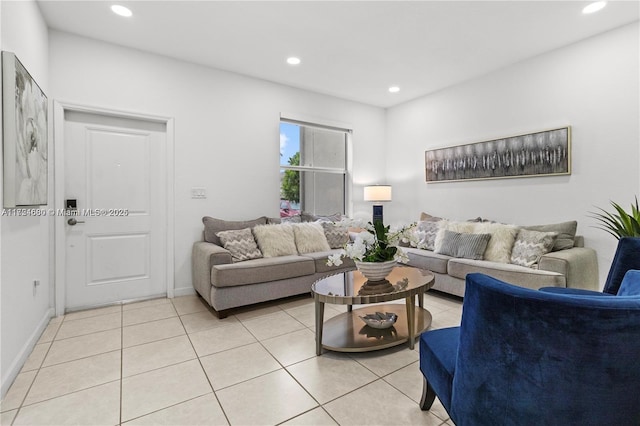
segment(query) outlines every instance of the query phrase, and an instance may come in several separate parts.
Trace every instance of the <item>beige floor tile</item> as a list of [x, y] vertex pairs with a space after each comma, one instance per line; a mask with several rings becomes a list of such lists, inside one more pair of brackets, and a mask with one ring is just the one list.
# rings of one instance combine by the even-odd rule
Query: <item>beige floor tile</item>
[[430, 329], [437, 329], [458, 326], [460, 325], [461, 317], [457, 312], [447, 310], [439, 313], [433, 314], [432, 325], [431, 323]]
[[298, 330], [305, 329], [304, 325], [283, 311], [279, 311], [271, 314], [242, 321], [245, 327], [259, 340], [263, 340], [282, 335]]
[[318, 405], [293, 378], [282, 369], [265, 375], [230, 387], [217, 392], [218, 398], [229, 420], [231, 425], [260, 425], [277, 424], [307, 411]]
[[51, 345], [51, 342], [46, 342], [48, 343], [37, 344], [27, 359], [27, 360], [23, 366], [21, 372], [31, 371], [40, 368]]
[[178, 315], [182, 315], [204, 311], [208, 311], [208, 306], [206, 301], [202, 298], [196, 295], [186, 296], [178, 297], [171, 299], [171, 300]]
[[203, 331], [191, 334], [189, 336], [198, 356], [200, 357], [224, 351], [256, 342], [256, 340], [239, 322], [217, 327]]
[[332, 426], [337, 424], [327, 413], [323, 408], [317, 408], [294, 418], [282, 424], [284, 426]]
[[177, 316], [177, 314], [171, 303], [164, 303], [136, 309], [128, 310], [123, 311], [123, 325], [126, 326], [168, 318]]
[[66, 314], [65, 319], [66, 321], [70, 320], [74, 320], [88, 318], [102, 315], [118, 313], [122, 311], [122, 305], [114, 305], [105, 307], [92, 309], [73, 312]]
[[397, 347], [392, 348], [382, 351], [375, 351], [364, 353], [355, 353], [351, 355], [356, 361], [380, 377], [382, 377], [415, 362], [419, 359], [419, 353], [409, 349], [408, 345], [402, 345]]
[[194, 426], [209, 426], [228, 425], [226, 418], [213, 392], [153, 413], [130, 421], [122, 424], [129, 426], [154, 426], [152, 425], [165, 426], [185, 425]]
[[416, 403], [382, 380], [378, 380], [325, 405], [325, 410], [341, 425], [421, 425], [436, 426], [441, 424], [442, 420], [429, 412], [422, 412]]
[[280, 369], [281, 365], [258, 343], [251, 344], [200, 358], [200, 360], [214, 390], [218, 390], [265, 374]]
[[330, 354], [325, 353], [321, 356], [310, 359], [286, 368], [306, 390], [319, 402], [323, 404], [341, 396], [377, 379], [377, 376], [347, 356]]
[[131, 303], [127, 303], [122, 306], [123, 311], [127, 311], [137, 309], [144, 308], [166, 304], [171, 304], [170, 300], [166, 298], [155, 298], [157, 299], [152, 299], [144, 301]]
[[109, 426], [118, 424], [120, 411], [120, 382], [116, 381], [52, 399], [22, 408], [13, 425], [105, 425]]
[[121, 327], [121, 313], [110, 314], [69, 321], [65, 320], [62, 324], [56, 336], [56, 340], [59, 340], [93, 333], [103, 331], [119, 328]]
[[261, 304], [250, 306], [245, 307], [241, 307], [234, 311], [234, 315], [239, 321], [244, 321], [283, 311], [277, 304], [268, 304]]
[[236, 317], [230, 316], [224, 319], [219, 319], [212, 313], [207, 310], [205, 311], [183, 315], [180, 318], [187, 332], [188, 333], [192, 333], [232, 323], [237, 323], [238, 321]]
[[30, 371], [18, 374], [13, 383], [0, 403], [0, 411], [3, 412], [19, 408], [33, 383], [37, 373], [37, 371]]
[[54, 317], [50, 319], [50, 324], [59, 323], [60, 323], [65, 319], [65, 315], [61, 315], [61, 316]]
[[[308, 327], [315, 326], [315, 304], [305, 305], [284, 310], [287, 313], [303, 324]], [[324, 317], [324, 321], [327, 321], [328, 319], [340, 314], [342, 312], [337, 309], [333, 308], [333, 305], [325, 304]]]
[[316, 356], [315, 349], [315, 334], [307, 328], [280, 336], [265, 340], [261, 342], [264, 346], [282, 365], [287, 366]]
[[278, 305], [281, 309], [285, 310], [297, 307], [308, 305], [313, 305], [315, 300], [309, 295], [303, 296], [285, 300], [287, 301], [281, 301]]
[[127, 421], [182, 402], [210, 393], [211, 389], [205, 374], [197, 360], [193, 360], [122, 379], [122, 422]]
[[0, 425], [3, 426], [7, 426], [11, 425], [18, 411], [17, 409], [9, 411], [0, 413]]
[[63, 321], [55, 321], [51, 320], [48, 325], [43, 332], [38, 342], [36, 343], [40, 344], [49, 342], [53, 341], [53, 340], [61, 325]]
[[127, 348], [136, 345], [148, 343], [155, 341], [178, 336], [186, 334], [183, 325], [178, 317], [171, 318], [130, 326], [123, 328], [123, 347]]
[[123, 349], [122, 358], [122, 376], [126, 377], [194, 359], [196, 355], [187, 336], [185, 335]]
[[52, 366], [41, 368], [25, 400], [24, 405], [33, 404], [48, 399], [60, 396], [116, 380], [120, 379], [121, 359], [120, 350]]
[[45, 359], [43, 365], [45, 367], [87, 357], [117, 350], [121, 348], [121, 329], [116, 329], [99, 332], [61, 340], [57, 340], [53, 342]]

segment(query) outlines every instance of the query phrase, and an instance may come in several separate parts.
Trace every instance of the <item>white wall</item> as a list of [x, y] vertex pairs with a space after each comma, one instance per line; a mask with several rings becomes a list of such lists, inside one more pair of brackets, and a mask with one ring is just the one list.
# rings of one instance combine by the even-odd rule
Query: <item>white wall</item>
[[[386, 209], [386, 216], [393, 221], [415, 221], [420, 212], [462, 220], [480, 216], [506, 223], [538, 224], [578, 220], [578, 233], [585, 236], [586, 245], [597, 249], [600, 269], [600, 283], [604, 283], [617, 241], [603, 231], [594, 228], [595, 220], [589, 217], [595, 206], [607, 208], [611, 199], [628, 207], [640, 190], [639, 162], [640, 154], [639, 31], [638, 22], [511, 66], [483, 77], [389, 109], [387, 115], [387, 173], [393, 185], [394, 200]], [[571, 176], [527, 178], [451, 183], [426, 184], [424, 173], [424, 150], [474, 142], [553, 128], [572, 125], [572, 172]]]
[[[1, 319], [1, 334], [0, 365], [3, 396], [45, 327], [52, 312], [50, 308], [50, 297], [53, 291], [50, 276], [50, 246], [51, 242], [49, 222], [49, 218], [29, 217], [2, 217], [1, 222]], [[14, 52], [42, 89], [49, 95], [48, 86], [48, 34], [46, 26], [35, 2], [0, 2], [1, 16], [1, 49]], [[39, 279], [41, 284], [34, 293], [33, 281]], [[48, 176], [52, 177], [52, 166]], [[50, 193], [49, 200], [53, 200]]]
[[[50, 76], [52, 97], [58, 100], [120, 110], [175, 117], [175, 293], [192, 288], [190, 259], [192, 243], [201, 238], [202, 227], [201, 218], [206, 215], [232, 220], [249, 219], [264, 215], [279, 216], [279, 118], [281, 112], [299, 114], [333, 122], [350, 123], [353, 127], [353, 156], [358, 160], [353, 168], [355, 211], [369, 212], [370, 206], [362, 202], [362, 185], [385, 178], [379, 174], [384, 171], [384, 110], [213, 69], [96, 41], [61, 32], [50, 31]], [[206, 187], [207, 200], [194, 200], [190, 198], [190, 187]]]

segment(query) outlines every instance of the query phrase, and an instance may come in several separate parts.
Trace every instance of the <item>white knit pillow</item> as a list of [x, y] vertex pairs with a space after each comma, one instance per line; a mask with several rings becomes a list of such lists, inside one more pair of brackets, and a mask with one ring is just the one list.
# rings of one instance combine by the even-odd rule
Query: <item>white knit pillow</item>
[[328, 251], [331, 250], [322, 226], [319, 222], [305, 222], [301, 223], [293, 224], [294, 235], [295, 239], [295, 244], [299, 253], [302, 254], [307, 253]]
[[265, 258], [297, 254], [293, 226], [289, 224], [281, 224], [277, 225], [261, 225], [253, 227], [253, 232], [259, 247], [262, 253]]
[[511, 263], [511, 253], [518, 234], [519, 228], [513, 225], [508, 225], [496, 223], [488, 223], [484, 222], [475, 224], [476, 226], [473, 232], [481, 234], [492, 234], [484, 254], [484, 260], [505, 263]]

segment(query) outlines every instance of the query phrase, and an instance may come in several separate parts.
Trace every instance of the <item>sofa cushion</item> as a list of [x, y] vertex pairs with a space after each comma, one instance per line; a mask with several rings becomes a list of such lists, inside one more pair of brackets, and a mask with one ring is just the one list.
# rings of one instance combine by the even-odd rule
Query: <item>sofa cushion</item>
[[574, 242], [577, 229], [577, 221], [569, 221], [567, 222], [553, 224], [529, 226], [523, 226], [524, 229], [543, 232], [555, 232], [559, 234], [554, 244], [552, 251], [557, 251], [567, 249], [574, 247]]
[[511, 256], [511, 263], [522, 266], [531, 267], [538, 262], [541, 256], [551, 251], [558, 235], [556, 232], [543, 232], [521, 229], [514, 244]]
[[416, 236], [418, 247], [428, 250], [434, 250], [435, 246], [435, 240], [440, 227], [439, 221], [420, 221], [417, 225], [414, 232]]
[[342, 220], [342, 213], [336, 213], [328, 215], [317, 215], [307, 212], [303, 211], [300, 215], [301, 221], [304, 222], [326, 221], [331, 222], [337, 222]]
[[327, 241], [324, 230], [321, 224], [316, 222], [303, 223], [293, 224], [293, 228], [296, 248], [299, 254], [327, 251], [331, 249]]
[[344, 226], [338, 223], [323, 221], [320, 223], [323, 228], [327, 241], [331, 249], [335, 249], [342, 248], [349, 242], [349, 236], [348, 227]]
[[263, 255], [266, 258], [298, 254], [296, 247], [293, 226], [289, 224], [282, 224], [278, 225], [260, 225], [253, 228], [254, 236]]
[[342, 259], [343, 263], [339, 266], [341, 267], [329, 266], [327, 264], [327, 259], [329, 256], [341, 252], [337, 249], [332, 249], [332, 250], [321, 252], [308, 253], [303, 255], [305, 257], [309, 257], [314, 261], [316, 273], [329, 273], [334, 272], [338, 270], [351, 269], [349, 268], [356, 269], [355, 264], [353, 260], [347, 257]]
[[496, 223], [483, 222], [475, 224], [473, 233], [486, 234], [490, 234], [491, 236], [484, 254], [484, 260], [506, 263], [510, 263], [512, 250], [514, 244], [518, 234], [519, 228], [513, 225], [508, 225]]
[[299, 277], [314, 274], [315, 268], [313, 259], [296, 255], [284, 256], [249, 260], [244, 262], [220, 265], [213, 265], [211, 272], [211, 284], [217, 287], [226, 287], [253, 284], [285, 279]]
[[491, 237], [491, 234], [473, 234], [459, 233], [446, 230], [445, 229], [442, 243], [439, 249], [435, 251], [437, 253], [452, 256], [458, 258], [464, 258], [482, 260], [488, 242]]
[[252, 232], [250, 228], [246, 228], [241, 230], [237, 230], [221, 231], [216, 234], [220, 239], [224, 248], [230, 252], [234, 262], [249, 260], [263, 257], [256, 243]]
[[566, 277], [559, 273], [534, 269], [512, 264], [506, 264], [499, 262], [482, 261], [466, 259], [457, 259], [453, 258], [448, 263], [448, 275], [465, 280], [467, 274], [472, 273], [482, 273], [510, 283], [513, 283], [523, 287], [534, 289], [550, 286], [561, 287], [566, 287]]
[[447, 274], [447, 266], [448, 262], [452, 257], [435, 253], [432, 251], [413, 248], [402, 248], [409, 258], [409, 265], [417, 268], [424, 269], [443, 274]]
[[442, 218], [430, 215], [430, 214], [423, 212], [421, 212], [419, 220], [422, 221], [438, 221], [442, 220]]
[[245, 221], [227, 221], [206, 216], [202, 218], [204, 226], [204, 235], [205, 241], [221, 246], [222, 246], [220, 238], [216, 235], [218, 232], [230, 230], [238, 230], [246, 228], [252, 228], [258, 225], [263, 225], [267, 223], [267, 218], [263, 216], [253, 220]]

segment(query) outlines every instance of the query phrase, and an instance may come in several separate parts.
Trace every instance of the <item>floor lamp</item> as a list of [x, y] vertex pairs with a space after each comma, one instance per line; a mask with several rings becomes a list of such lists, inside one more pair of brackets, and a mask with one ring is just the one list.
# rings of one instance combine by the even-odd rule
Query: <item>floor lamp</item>
[[370, 186], [364, 186], [364, 201], [374, 202], [373, 209], [373, 224], [377, 221], [383, 222], [383, 208], [382, 204], [377, 203], [392, 201], [392, 189], [390, 185], [372, 185]]

